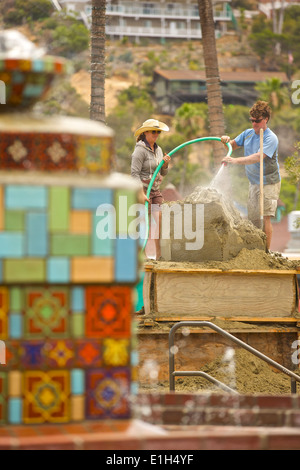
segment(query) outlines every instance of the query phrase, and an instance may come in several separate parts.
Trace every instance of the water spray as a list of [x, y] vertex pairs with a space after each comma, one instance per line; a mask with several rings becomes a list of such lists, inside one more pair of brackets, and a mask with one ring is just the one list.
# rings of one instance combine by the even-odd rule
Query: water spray
[[[172, 150], [172, 151], [167, 154], [171, 156], [175, 153], [180, 150], [184, 147], [192, 144], [207, 141], [217, 141], [221, 142], [221, 138], [217, 137], [203, 137], [199, 138], [185, 142]], [[142, 250], [144, 250], [148, 240], [149, 234], [149, 217], [148, 210], [149, 202], [145, 200], [145, 217], [146, 231], [144, 243]], [[156, 169], [150, 181], [146, 194], [148, 198], [149, 198], [152, 187], [157, 175], [159, 172], [162, 166], [165, 163], [163, 159]], [[232, 147], [230, 143], [224, 144], [229, 148], [228, 152], [226, 156], [230, 156], [232, 152]], [[218, 173], [214, 179], [219, 176], [220, 171], [222, 174], [225, 164], [223, 163]]]

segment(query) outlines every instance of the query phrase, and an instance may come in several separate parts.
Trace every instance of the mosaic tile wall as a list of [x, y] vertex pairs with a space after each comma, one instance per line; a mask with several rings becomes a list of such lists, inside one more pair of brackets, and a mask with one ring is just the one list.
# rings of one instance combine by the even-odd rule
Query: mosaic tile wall
[[5, 106], [0, 106], [0, 113], [7, 112], [8, 108], [14, 109], [27, 108], [31, 106], [45, 95], [49, 89], [55, 77], [59, 75], [63, 75], [70, 72], [70, 67], [68, 62], [61, 58], [49, 56], [35, 59], [3, 58], [0, 59], [0, 81], [5, 83]]
[[[128, 221], [123, 216], [123, 202], [136, 203], [136, 190], [102, 188], [55, 186], [43, 184], [41, 175], [41, 185], [29, 185], [3, 184], [0, 188], [0, 338], [6, 345], [6, 365], [0, 365], [0, 424], [41, 423], [63, 423], [87, 419], [126, 418], [130, 417], [129, 392], [134, 390], [137, 360], [132, 333], [132, 314], [134, 310], [134, 286], [138, 281], [138, 241], [127, 237]], [[97, 236], [97, 224], [104, 222], [104, 215], [97, 215], [97, 207], [102, 204], [112, 204], [116, 210], [116, 238], [100, 240]]]

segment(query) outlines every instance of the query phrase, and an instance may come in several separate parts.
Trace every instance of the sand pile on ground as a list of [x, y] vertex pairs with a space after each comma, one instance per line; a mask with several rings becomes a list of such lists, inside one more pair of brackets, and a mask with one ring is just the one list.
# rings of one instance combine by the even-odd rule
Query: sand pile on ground
[[[206, 261], [227, 261], [235, 257], [244, 249], [265, 251], [265, 234], [254, 226], [249, 220], [242, 218], [240, 214], [231, 202], [215, 189], [209, 188], [197, 187], [193, 192], [182, 201], [170, 202], [164, 204], [162, 208], [163, 218], [168, 211], [170, 214], [170, 240], [162, 239], [161, 243], [162, 251], [162, 256], [165, 260], [172, 261], [189, 261], [193, 262]], [[187, 224], [185, 207], [192, 205], [192, 233], [198, 233], [203, 232], [203, 246], [199, 249], [187, 249], [188, 243], [192, 241], [184, 235], [186, 235]], [[175, 232], [174, 228], [181, 220], [182, 226], [182, 238], [178, 240], [178, 224]], [[176, 211], [171, 211], [177, 207], [177, 214], [184, 214], [181, 219], [176, 216]], [[203, 207], [204, 211], [202, 217], [200, 207]]]

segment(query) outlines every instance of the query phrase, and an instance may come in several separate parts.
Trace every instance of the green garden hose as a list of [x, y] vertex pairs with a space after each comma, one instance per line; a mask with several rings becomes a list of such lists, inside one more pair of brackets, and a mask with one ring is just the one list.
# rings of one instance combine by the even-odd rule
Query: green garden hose
[[[180, 150], [184, 147], [191, 144], [206, 141], [220, 141], [221, 143], [221, 138], [217, 137], [205, 137], [201, 138], [198, 138], [184, 143], [180, 145], [167, 154], [171, 156], [176, 152]], [[148, 240], [149, 234], [149, 217], [148, 210], [149, 202], [145, 200], [145, 218], [146, 232], [145, 237], [144, 244], [142, 249], [144, 250]], [[150, 181], [146, 194], [148, 198], [149, 198], [152, 187], [157, 175], [161, 168], [164, 163], [164, 160], [162, 160], [156, 169]], [[226, 143], [229, 150], [226, 156], [230, 156], [232, 152], [232, 147], [230, 143]]]

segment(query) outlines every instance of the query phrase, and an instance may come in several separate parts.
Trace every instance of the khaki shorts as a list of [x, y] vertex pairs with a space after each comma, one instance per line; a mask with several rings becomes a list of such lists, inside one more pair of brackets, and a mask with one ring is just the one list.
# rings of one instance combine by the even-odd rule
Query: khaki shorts
[[[264, 185], [263, 189], [264, 201], [264, 216], [269, 216], [274, 217], [276, 213], [277, 206], [277, 202], [280, 194], [281, 182], [276, 183], [268, 185]], [[260, 220], [260, 185], [256, 185], [249, 183], [248, 204], [248, 219], [252, 221], [252, 222]]]

